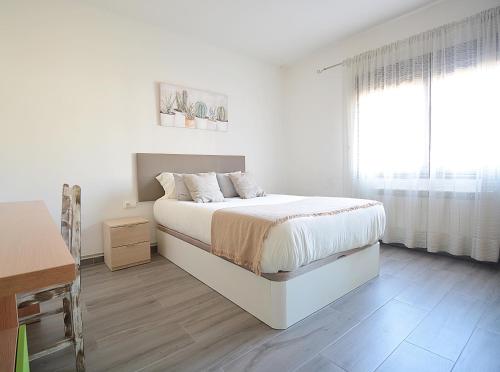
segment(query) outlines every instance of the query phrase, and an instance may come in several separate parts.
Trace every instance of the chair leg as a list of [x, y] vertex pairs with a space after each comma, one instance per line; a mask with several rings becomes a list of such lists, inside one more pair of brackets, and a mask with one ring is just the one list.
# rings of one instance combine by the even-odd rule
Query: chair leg
[[85, 372], [84, 342], [83, 337], [83, 326], [81, 313], [80, 300], [80, 275], [78, 274], [76, 278], [71, 287], [70, 297], [72, 314], [71, 318], [72, 322], [71, 323], [74, 346], [76, 362], [76, 372]]

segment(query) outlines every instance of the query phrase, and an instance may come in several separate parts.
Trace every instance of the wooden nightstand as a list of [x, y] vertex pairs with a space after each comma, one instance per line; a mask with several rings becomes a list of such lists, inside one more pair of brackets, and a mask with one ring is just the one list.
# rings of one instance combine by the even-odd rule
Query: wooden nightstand
[[104, 259], [107, 266], [112, 271], [140, 264], [145, 263], [150, 261], [150, 240], [149, 221], [141, 217], [130, 217], [108, 220], [103, 223], [104, 245]]

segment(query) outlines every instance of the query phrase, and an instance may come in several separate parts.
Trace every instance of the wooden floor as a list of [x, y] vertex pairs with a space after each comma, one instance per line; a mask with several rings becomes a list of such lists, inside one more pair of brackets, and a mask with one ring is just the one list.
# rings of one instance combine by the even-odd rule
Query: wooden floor
[[[384, 246], [381, 251], [381, 272], [380, 276], [285, 331], [273, 330], [162, 257], [155, 256], [152, 263], [112, 273], [102, 264], [84, 268], [82, 274], [86, 362], [88, 371], [191, 371], [202, 370], [225, 371], [386, 371], [500, 371], [500, 273], [497, 266], [481, 264], [399, 248]], [[30, 352], [39, 349], [41, 340], [47, 343], [63, 334], [62, 319], [55, 316], [28, 327]], [[74, 369], [71, 349], [66, 350], [32, 363], [32, 371], [70, 371]]]

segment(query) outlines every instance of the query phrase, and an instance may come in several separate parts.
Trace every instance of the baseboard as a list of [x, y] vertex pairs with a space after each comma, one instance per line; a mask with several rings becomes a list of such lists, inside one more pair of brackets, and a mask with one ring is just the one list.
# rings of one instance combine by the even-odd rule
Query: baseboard
[[[80, 266], [82, 267], [85, 266], [89, 266], [95, 264], [103, 263], [104, 261], [104, 255], [105, 254], [101, 253], [99, 254], [86, 256], [81, 258]], [[157, 254], [158, 250], [157, 249], [157, 243], [153, 243], [150, 245], [151, 249], [151, 254]]]
[[97, 255], [82, 257], [80, 261], [80, 265], [81, 267], [85, 266], [89, 266], [94, 264], [103, 263], [104, 261], [104, 256], [103, 254], [99, 254]]

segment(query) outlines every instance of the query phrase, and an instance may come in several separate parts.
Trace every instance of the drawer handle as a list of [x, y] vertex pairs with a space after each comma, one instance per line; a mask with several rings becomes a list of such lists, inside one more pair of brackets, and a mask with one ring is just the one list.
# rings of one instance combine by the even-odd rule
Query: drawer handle
[[135, 224], [131, 224], [125, 225], [122, 227], [132, 228], [130, 227], [135, 227], [143, 224], [141, 223], [137, 223]]
[[124, 247], [128, 247], [137, 246], [142, 243], [130, 243], [132, 244], [128, 244], [121, 246]]

